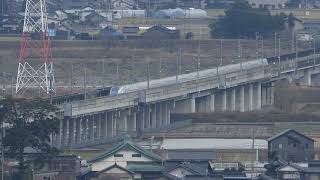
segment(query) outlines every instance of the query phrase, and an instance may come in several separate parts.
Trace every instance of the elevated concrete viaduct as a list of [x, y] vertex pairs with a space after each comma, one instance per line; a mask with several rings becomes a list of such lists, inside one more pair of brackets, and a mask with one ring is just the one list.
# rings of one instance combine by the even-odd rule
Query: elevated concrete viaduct
[[165, 86], [161, 87], [123, 94], [117, 96], [92, 99], [64, 104], [62, 108], [64, 109], [65, 118], [60, 121], [60, 132], [54, 136], [53, 142], [59, 147], [63, 148], [78, 147], [94, 144], [104, 143], [116, 140], [127, 134], [138, 134], [147, 129], [164, 127], [170, 124], [170, 113], [216, 112], [219, 111], [237, 111], [241, 112], [258, 110], [265, 105], [272, 105], [274, 101], [274, 82], [280, 79], [287, 79], [290, 81], [295, 81], [304, 85], [313, 85], [312, 77], [320, 72], [320, 55], [306, 57], [293, 61], [288, 61], [284, 63], [265, 66], [253, 69], [249, 69], [227, 74], [222, 74], [208, 78], [194, 80], [169, 86]]

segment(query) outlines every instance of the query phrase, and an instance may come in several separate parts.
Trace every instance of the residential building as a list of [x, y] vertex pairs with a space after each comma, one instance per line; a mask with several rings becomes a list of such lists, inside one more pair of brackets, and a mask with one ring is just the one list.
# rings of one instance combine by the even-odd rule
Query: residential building
[[302, 20], [303, 29], [309, 31], [314, 31], [312, 32], [319, 33], [320, 31], [320, 20], [304, 20], [303, 22]]
[[126, 26], [122, 28], [122, 32], [124, 36], [125, 39], [138, 39], [140, 37], [139, 32], [139, 27], [135, 26]]
[[206, 6], [206, 0], [176, 0], [177, 2], [177, 7], [184, 8], [184, 9], [189, 8], [195, 8], [204, 9]]
[[58, 180], [75, 179], [81, 176], [81, 168], [80, 159], [77, 158], [77, 156], [70, 155], [67, 155], [63, 156], [57, 156], [51, 159], [46, 163], [44, 165], [40, 170], [36, 170], [34, 173], [33, 178], [35, 180], [42, 180], [47, 179]]
[[103, 153], [92, 159], [88, 160], [88, 162], [91, 166], [96, 179], [104, 179], [105, 176], [110, 176], [125, 177], [129, 179], [135, 178], [148, 179], [153, 179], [157, 178], [161, 176], [163, 170], [162, 165], [162, 161], [161, 157], [151, 152], [144, 149], [137, 145], [130, 139], [125, 139], [124, 141], [115, 146]]
[[111, 0], [112, 6], [111, 4], [112, 9], [119, 10], [130, 9], [134, 9], [138, 8], [136, 6], [135, 0]]
[[148, 29], [141, 35], [142, 37], [142, 39], [175, 39], [179, 39], [180, 37], [180, 31], [178, 30], [172, 30], [168, 28], [161, 25], [156, 25]]
[[174, 177], [183, 179], [184, 178], [187, 176], [195, 175], [200, 176], [207, 176], [209, 175], [208, 166], [208, 161], [201, 162], [203, 161], [197, 162], [188, 162], [184, 161], [186, 162], [181, 162], [173, 166], [169, 164], [171, 163], [169, 161], [168, 163], [169, 165], [166, 164], [167, 167], [164, 173]]
[[282, 132], [268, 139], [268, 156], [269, 162], [273, 161], [275, 159], [280, 159], [287, 162], [301, 162], [313, 160], [314, 158], [315, 153], [314, 148], [314, 143], [315, 141], [311, 138], [300, 133], [292, 129], [288, 129], [288, 130]]
[[62, 7], [64, 10], [71, 9], [81, 9], [89, 5], [89, 0], [63, 0], [62, 3]]
[[287, 4], [289, 0], [247, 0], [250, 5], [254, 8], [259, 8], [276, 9], [280, 9], [285, 8], [286, 2]]
[[306, 165], [303, 165], [291, 163], [285, 165], [277, 169], [277, 179], [280, 180], [294, 180], [298, 179], [309, 180], [319, 180], [320, 178], [320, 167], [318, 162], [316, 166], [313, 162], [310, 163]]

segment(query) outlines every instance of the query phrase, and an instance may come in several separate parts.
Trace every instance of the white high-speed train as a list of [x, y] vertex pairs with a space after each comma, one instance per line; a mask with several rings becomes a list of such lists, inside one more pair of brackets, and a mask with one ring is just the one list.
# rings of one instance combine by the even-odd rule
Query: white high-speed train
[[[259, 59], [244, 62], [235, 64], [231, 64], [215, 68], [204, 70], [199, 71], [199, 79], [204, 78], [212, 77], [217, 75], [217, 68], [218, 70], [218, 74], [225, 74], [234, 72], [242, 70], [246, 70], [255, 68], [256, 67], [260, 67], [268, 65], [268, 63], [267, 59], [263, 58]], [[142, 81], [144, 82], [133, 83], [135, 84], [129, 84], [118, 87], [112, 87], [110, 93], [111, 97], [112, 96], [119, 94], [127, 93], [147, 89], [147, 81]], [[171, 76], [166, 78], [151, 80], [149, 83], [149, 88], [154, 88], [175, 84], [176, 82], [176, 76]], [[193, 72], [186, 74], [182, 74], [178, 76], [178, 83], [186, 82], [188, 81], [195, 80], [197, 77], [197, 72]]]

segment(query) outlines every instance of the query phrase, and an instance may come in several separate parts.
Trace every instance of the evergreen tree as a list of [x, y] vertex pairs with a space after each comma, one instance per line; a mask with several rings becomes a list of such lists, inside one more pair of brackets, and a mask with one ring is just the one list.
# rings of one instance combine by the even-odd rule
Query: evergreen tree
[[[50, 135], [58, 132], [59, 126], [59, 120], [55, 116], [57, 108], [46, 101], [42, 100], [34, 100], [18, 99], [8, 98], [0, 102], [1, 107], [0, 111], [1, 121], [7, 124], [6, 133], [4, 139], [4, 145], [6, 156], [14, 159], [19, 163], [18, 169], [21, 178], [26, 170], [31, 166], [34, 168], [41, 167], [44, 161], [57, 154], [58, 150], [50, 145]], [[24, 153], [27, 147], [35, 151], [32, 158], [26, 158]]]
[[211, 30], [211, 35], [214, 37], [235, 38], [244, 37], [255, 37], [256, 31], [265, 36], [271, 35], [273, 32], [283, 30], [285, 21], [286, 15], [282, 14], [273, 16], [270, 13], [267, 9], [257, 8], [258, 9], [253, 8], [245, 1], [237, 1], [225, 12], [225, 16], [211, 23], [209, 27]]

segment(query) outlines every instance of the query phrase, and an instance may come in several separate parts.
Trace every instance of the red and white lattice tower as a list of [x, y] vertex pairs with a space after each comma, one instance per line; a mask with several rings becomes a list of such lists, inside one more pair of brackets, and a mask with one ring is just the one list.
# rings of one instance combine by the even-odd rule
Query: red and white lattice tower
[[54, 92], [54, 78], [53, 63], [51, 58], [50, 45], [50, 41], [47, 30], [48, 30], [46, 4], [46, 0], [26, 0], [26, 4], [25, 11], [23, 31], [22, 35], [20, 51], [18, 70], [17, 75], [16, 90], [16, 94], [21, 94], [29, 88], [35, 89], [39, 88], [47, 94], [50, 94]]

